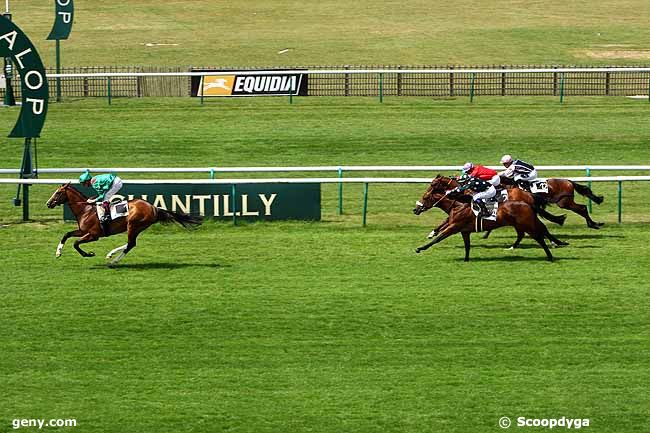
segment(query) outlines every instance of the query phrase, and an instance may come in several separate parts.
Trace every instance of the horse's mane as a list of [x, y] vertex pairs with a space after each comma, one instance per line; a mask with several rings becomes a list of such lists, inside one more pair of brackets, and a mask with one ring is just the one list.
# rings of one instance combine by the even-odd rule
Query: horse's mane
[[83, 199], [85, 200], [89, 197], [86, 196], [80, 191], [71, 185], [69, 183], [66, 188], [67, 189], [73, 191]]

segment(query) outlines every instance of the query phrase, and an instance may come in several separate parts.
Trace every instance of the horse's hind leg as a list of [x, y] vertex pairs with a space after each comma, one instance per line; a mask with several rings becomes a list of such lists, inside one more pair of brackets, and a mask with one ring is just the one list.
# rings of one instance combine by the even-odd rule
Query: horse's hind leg
[[55, 255], [57, 258], [61, 256], [62, 252], [62, 250], [66, 241], [71, 237], [80, 237], [82, 236], [84, 232], [83, 232], [79, 229], [72, 231], [66, 233], [62, 238], [60, 242], [57, 247]]
[[127, 230], [128, 234], [128, 242], [127, 244], [112, 251], [110, 253], [121, 251], [119, 255], [109, 263], [109, 266], [113, 266], [123, 259], [125, 255], [129, 253], [136, 245], [136, 240], [138, 235], [149, 226], [141, 227], [135, 227], [132, 225], [130, 223]]
[[515, 229], [517, 233], [517, 238], [515, 242], [513, 243], [509, 249], [512, 250], [516, 249], [519, 246], [525, 235], [525, 232], [516, 227], [515, 228]]
[[492, 230], [487, 230], [482, 237], [482, 239], [488, 239], [489, 235], [490, 237], [491, 231]]
[[584, 205], [576, 203], [575, 202], [572, 197], [566, 197], [557, 202], [558, 206], [564, 209], [567, 209], [572, 211], [583, 217], [586, 221], [589, 228], [598, 229], [604, 224], [602, 223], [597, 223], [591, 219], [587, 207]]
[[106, 259], [110, 259], [118, 252], [124, 251], [127, 248], [128, 244], [125, 244], [112, 250], [106, 255]]

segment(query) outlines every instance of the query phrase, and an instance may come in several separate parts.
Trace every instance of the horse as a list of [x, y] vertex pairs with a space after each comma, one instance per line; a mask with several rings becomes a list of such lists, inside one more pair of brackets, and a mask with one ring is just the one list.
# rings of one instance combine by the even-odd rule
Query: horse
[[[539, 198], [528, 192], [518, 188], [511, 188], [507, 190], [508, 196], [508, 200], [513, 201], [522, 201], [527, 203], [535, 209], [541, 217], [561, 226], [564, 224], [566, 217], [565, 215], [556, 216], [546, 211], [543, 207], [544, 202]], [[461, 200], [459, 201], [453, 201], [451, 206], [439, 206], [439, 208], [449, 215], [451, 211], [454, 207], [461, 207], [466, 205], [469, 200]], [[449, 218], [447, 218], [436, 228], [429, 234], [428, 238], [432, 238], [443, 229], [448, 224]], [[437, 176], [447, 183], [447, 189], [457, 188], [458, 184], [455, 179]], [[525, 234], [518, 232], [518, 236], [516, 240], [510, 248], [514, 249], [518, 247]], [[554, 246], [565, 246], [569, 244], [556, 239], [551, 241]], [[491, 231], [486, 231], [483, 238], [487, 239]]]
[[68, 182], [57, 189], [46, 203], [47, 207], [51, 209], [64, 203], [68, 204], [78, 223], [78, 229], [65, 233], [57, 247], [55, 257], [60, 257], [65, 243], [69, 237], [80, 237], [74, 243], [74, 247], [82, 257], [94, 257], [94, 253], [85, 251], [80, 248], [81, 244], [95, 241], [101, 238], [127, 231], [128, 243], [114, 249], [107, 254], [106, 259], [111, 259], [117, 252], [121, 254], [110, 262], [109, 266], [115, 265], [130, 251], [136, 246], [136, 239], [139, 234], [156, 222], [165, 223], [175, 222], [189, 229], [197, 227], [203, 223], [202, 217], [169, 211], [156, 207], [144, 200], [138, 199], [128, 200], [128, 216], [111, 221], [109, 227], [109, 235], [103, 232], [96, 209], [96, 205], [87, 202], [87, 197], [73, 187]]
[[469, 206], [455, 207], [452, 202], [453, 200], [446, 195], [450, 179], [438, 175], [431, 183], [413, 210], [414, 214], [418, 215], [433, 206], [451, 208], [448, 225], [428, 243], [415, 249], [415, 253], [419, 253], [454, 234], [461, 233], [464, 241], [465, 251], [464, 261], [469, 262], [470, 242], [470, 233], [480, 230], [478, 224], [482, 223], [484, 229], [491, 230], [505, 226], [513, 226], [518, 233], [527, 233], [542, 247], [546, 254], [546, 259], [553, 262], [553, 257], [544, 240], [547, 237], [554, 239], [545, 226], [538, 217], [532, 205], [522, 201], [505, 201], [498, 208], [496, 221], [482, 220], [477, 219]]
[[[546, 180], [548, 187], [548, 193], [535, 193], [534, 195], [544, 201], [542, 205], [549, 204], [554, 204], [563, 209], [571, 210], [584, 218], [589, 228], [598, 229], [605, 224], [593, 221], [589, 214], [587, 206], [574, 202], [575, 192], [590, 199], [596, 204], [600, 204], [604, 201], [604, 197], [595, 195], [592, 190], [588, 187], [566, 179], [550, 178]], [[501, 176], [501, 184], [508, 188], [514, 188], [517, 186], [511, 179]]]

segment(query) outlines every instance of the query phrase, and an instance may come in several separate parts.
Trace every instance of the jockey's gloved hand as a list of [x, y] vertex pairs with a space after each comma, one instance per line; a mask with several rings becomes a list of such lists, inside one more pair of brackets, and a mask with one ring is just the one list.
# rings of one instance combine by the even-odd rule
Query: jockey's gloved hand
[[85, 201], [89, 204], [93, 204], [96, 203], [96, 199], [90, 198]]

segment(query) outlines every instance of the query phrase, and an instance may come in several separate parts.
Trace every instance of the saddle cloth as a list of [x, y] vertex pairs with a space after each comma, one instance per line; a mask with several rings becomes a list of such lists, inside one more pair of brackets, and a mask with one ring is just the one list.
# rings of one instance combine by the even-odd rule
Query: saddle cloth
[[[129, 208], [128, 207], [128, 202], [125, 200], [121, 200], [119, 201], [114, 201], [110, 203], [110, 211], [111, 219], [114, 220], [128, 215]], [[97, 206], [98, 210], [98, 217], [99, 215], [99, 206]]]
[[530, 184], [530, 192], [534, 194], [537, 193], [548, 193], [548, 185], [546, 181], [544, 180], [538, 180], [540, 181], [535, 181]]

